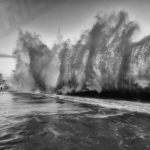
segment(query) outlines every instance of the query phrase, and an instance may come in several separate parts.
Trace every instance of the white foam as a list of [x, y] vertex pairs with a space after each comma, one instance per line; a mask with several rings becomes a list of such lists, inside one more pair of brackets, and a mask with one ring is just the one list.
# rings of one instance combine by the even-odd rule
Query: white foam
[[46, 94], [47, 97], [51, 97], [65, 100], [70, 101], [72, 101], [80, 103], [84, 103], [88, 104], [97, 105], [107, 108], [113, 108], [121, 110], [127, 110], [133, 112], [145, 113], [150, 114], [150, 103], [133, 102], [129, 101], [117, 100], [99, 99], [91, 98], [75, 97], [71, 96], [60, 95], [52, 94]]
[[119, 116], [123, 115], [125, 113], [118, 113], [116, 114], [102, 114], [90, 115], [86, 115], [86, 117], [93, 118], [106, 118], [110, 117]]

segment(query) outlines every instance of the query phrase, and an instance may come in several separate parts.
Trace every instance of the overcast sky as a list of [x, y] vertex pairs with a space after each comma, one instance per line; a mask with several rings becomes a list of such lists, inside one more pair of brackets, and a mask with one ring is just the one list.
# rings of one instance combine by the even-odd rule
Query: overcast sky
[[[57, 6], [44, 13], [26, 24], [26, 23], [20, 28], [24, 31], [28, 30], [33, 33], [35, 32], [40, 35], [43, 42], [50, 46], [56, 39], [59, 29], [63, 35], [64, 39], [68, 39], [69, 38], [73, 41], [78, 38], [82, 31], [89, 28], [93, 26], [94, 20], [94, 16], [100, 11], [108, 12], [124, 10], [128, 12], [130, 19], [135, 21], [139, 23], [141, 29], [135, 40], [138, 40], [147, 35], [150, 34], [150, 0], [65, 0]], [[10, 34], [6, 37], [0, 40], [0, 54], [4, 54], [11, 55], [15, 46], [18, 35], [18, 31], [14, 29], [14, 32]], [[8, 57], [8, 58], [4, 57], [0, 57], [0, 71], [5, 77], [9, 77], [15, 67], [15, 58]], [[1, 2], [0, 5], [1, 8]], [[24, 0], [19, 0], [22, 1]]]

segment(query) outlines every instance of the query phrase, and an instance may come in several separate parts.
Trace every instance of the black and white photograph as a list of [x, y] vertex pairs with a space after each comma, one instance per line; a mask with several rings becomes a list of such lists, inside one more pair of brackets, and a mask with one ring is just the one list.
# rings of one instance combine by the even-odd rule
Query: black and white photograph
[[150, 0], [0, 0], [0, 150], [150, 150]]

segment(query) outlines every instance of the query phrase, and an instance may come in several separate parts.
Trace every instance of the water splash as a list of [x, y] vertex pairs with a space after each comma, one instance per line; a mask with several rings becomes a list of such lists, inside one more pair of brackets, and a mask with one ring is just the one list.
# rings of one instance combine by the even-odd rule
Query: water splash
[[149, 64], [150, 59], [149, 55], [150, 41], [150, 36], [145, 37], [140, 41], [136, 42], [132, 42], [133, 35], [138, 31], [139, 27], [137, 23], [133, 21], [130, 21], [127, 13], [123, 11], [117, 14], [113, 12], [112, 14], [100, 13], [96, 14], [96, 21], [92, 28], [83, 32], [77, 42], [73, 45], [70, 40], [64, 41], [61, 34], [58, 35], [58, 42], [50, 49], [41, 41], [38, 35], [27, 32], [23, 33], [20, 29], [16, 48], [13, 54], [17, 59], [16, 69], [13, 74], [11, 81], [15, 90], [33, 91], [37, 90], [44, 91], [54, 91], [65, 94], [68, 93], [84, 91], [88, 90], [93, 91], [97, 91], [99, 94], [102, 90], [109, 91], [115, 90], [126, 91], [136, 91], [137, 88], [141, 90], [149, 88], [150, 79]]

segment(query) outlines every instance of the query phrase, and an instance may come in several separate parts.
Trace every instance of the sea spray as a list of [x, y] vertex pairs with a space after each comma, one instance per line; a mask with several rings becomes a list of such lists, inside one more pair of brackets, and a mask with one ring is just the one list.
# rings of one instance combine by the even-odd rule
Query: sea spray
[[50, 51], [50, 49], [44, 44], [43, 44], [38, 35], [34, 34], [33, 35], [28, 32], [23, 33], [20, 29], [19, 33], [19, 37], [17, 43], [17, 47], [14, 51], [14, 55], [16, 56], [17, 60], [16, 70], [14, 72], [12, 81], [14, 86], [13, 90], [17, 90], [19, 89], [23, 91], [25, 90], [23, 89], [28, 89], [29, 91], [33, 91], [38, 89], [41, 91], [47, 91], [53, 87], [56, 81], [52, 81], [56, 78], [53, 78], [54, 74], [54, 70], [52, 70], [51, 62], [54, 57], [55, 53], [55, 51]]
[[148, 36], [137, 42], [132, 41], [133, 36], [139, 28], [138, 24], [134, 21], [130, 21], [127, 13], [121, 10], [118, 14], [114, 12], [110, 14], [102, 13], [97, 13], [95, 23], [90, 29], [83, 31], [78, 41], [73, 45], [69, 39], [64, 41], [61, 34], [58, 35], [58, 40], [51, 49], [45, 45], [37, 34], [32, 34], [28, 32], [23, 33], [20, 29], [16, 48], [14, 50], [14, 55], [17, 60], [17, 64], [12, 76], [11, 81], [14, 90], [33, 91], [39, 90], [45, 92], [53, 91], [65, 94], [70, 93], [86, 91], [96, 91], [99, 93], [102, 91], [118, 91], [122, 92], [127, 91], [133, 92], [144, 91], [149, 91], [150, 83], [150, 69], [149, 65], [150, 59], [149, 51], [150, 45], [150, 37]]

